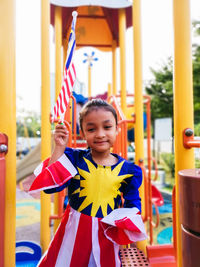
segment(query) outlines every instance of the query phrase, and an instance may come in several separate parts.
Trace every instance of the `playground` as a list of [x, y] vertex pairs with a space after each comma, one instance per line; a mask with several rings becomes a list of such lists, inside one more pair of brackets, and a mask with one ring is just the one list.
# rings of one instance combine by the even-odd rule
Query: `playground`
[[[173, 0], [174, 40], [173, 71], [173, 90], [172, 94], [173, 110], [172, 119], [165, 121], [160, 118], [156, 121], [152, 96], [144, 91], [142, 75], [141, 0], [102, 1], [72, 0], [41, 0], [41, 119], [32, 132], [34, 144], [30, 144], [30, 129], [26, 128], [25, 119], [20, 126], [16, 119], [16, 91], [15, 62], [15, 31], [14, 26], [15, 0], [4, 0], [5, 14], [1, 20], [7, 26], [2, 44], [1, 63], [3, 71], [0, 75], [1, 90], [0, 129], [0, 168], [1, 182], [0, 209], [2, 216], [0, 224], [0, 267], [36, 266], [47, 249], [63, 217], [68, 199], [67, 189], [50, 195], [43, 192], [30, 193], [29, 189], [35, 179], [34, 170], [43, 161], [50, 156], [53, 149], [53, 129], [60, 119], [58, 110], [62, 111], [62, 121], [67, 127], [69, 134], [68, 147], [75, 149], [86, 149], [86, 143], [82, 138], [79, 131], [78, 115], [81, 108], [89, 99], [100, 98], [107, 101], [116, 111], [119, 129], [112, 152], [140, 166], [142, 170], [143, 181], [139, 190], [142, 206], [141, 216], [148, 236], [146, 240], [138, 241], [120, 248], [120, 255], [122, 266], [179, 267], [200, 267], [200, 196], [200, 167], [199, 162], [200, 138], [195, 136], [194, 125], [198, 118], [193, 100], [193, 84], [190, 0]], [[85, 55], [83, 63], [87, 63], [88, 86], [87, 90], [81, 90], [81, 85], [78, 81], [74, 65], [70, 61], [68, 73], [67, 66], [71, 47], [70, 38], [76, 43], [74, 53], [85, 47], [93, 47], [103, 52], [109, 51], [112, 55], [112, 82], [108, 84], [104, 92], [94, 95], [91, 81], [93, 63], [98, 60], [94, 52]], [[134, 87], [131, 93], [127, 91], [126, 70], [126, 48], [125, 33], [132, 26], [133, 58]], [[55, 76], [53, 93], [50, 74], [49, 25], [54, 28], [55, 56]], [[67, 97], [63, 91], [63, 80], [67, 85]], [[164, 135], [171, 142], [164, 146]], [[20, 130], [24, 133], [24, 139], [19, 139]], [[157, 124], [152, 132], [154, 118]], [[117, 75], [121, 77], [117, 85]], [[120, 58], [117, 63], [117, 50]], [[28, 145], [20, 145], [26, 141]]]

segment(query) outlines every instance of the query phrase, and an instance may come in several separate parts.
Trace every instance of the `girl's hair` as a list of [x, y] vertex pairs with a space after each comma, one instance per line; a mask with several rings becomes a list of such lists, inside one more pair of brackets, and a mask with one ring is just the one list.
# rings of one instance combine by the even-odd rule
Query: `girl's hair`
[[79, 114], [79, 121], [81, 130], [83, 130], [82, 127], [83, 120], [86, 115], [95, 110], [102, 109], [103, 109], [112, 113], [115, 119], [117, 126], [118, 121], [117, 116], [117, 114], [114, 108], [109, 104], [105, 101], [101, 99], [97, 98], [98, 99], [93, 99], [89, 101], [84, 105]]

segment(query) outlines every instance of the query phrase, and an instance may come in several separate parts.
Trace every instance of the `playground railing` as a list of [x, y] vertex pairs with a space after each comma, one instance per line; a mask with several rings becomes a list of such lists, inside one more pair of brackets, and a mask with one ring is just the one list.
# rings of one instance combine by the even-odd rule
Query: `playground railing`
[[196, 147], [196, 148], [199, 147], [200, 147], [200, 140], [195, 140], [194, 133], [192, 129], [190, 128], [186, 128], [183, 132], [183, 143], [184, 147], [188, 149]]
[[108, 99], [108, 101], [115, 109], [117, 113], [118, 121], [118, 134], [113, 148], [113, 152], [120, 155], [121, 156], [126, 159], [127, 159], [127, 123], [131, 121], [129, 120], [127, 120], [124, 115], [117, 101], [116, 97], [112, 96], [111, 95]]
[[0, 266], [4, 266], [4, 252], [5, 228], [5, 188], [6, 170], [6, 161], [5, 157], [7, 152], [8, 152], [8, 138], [6, 134], [0, 133], [0, 186], [1, 190], [0, 199], [0, 212], [1, 216], [0, 225]]
[[145, 207], [145, 216], [143, 216], [143, 221], [146, 222], [148, 220], [149, 216], [149, 209], [148, 194], [148, 179], [146, 169], [142, 160], [141, 162], [140, 160], [139, 165], [141, 167], [143, 175], [144, 187]]
[[[150, 180], [152, 179], [151, 176], [151, 164], [153, 161], [153, 163], [155, 167], [155, 175], [153, 180], [155, 181], [158, 177], [158, 171], [156, 161], [151, 155], [151, 97], [147, 95], [145, 95], [143, 96], [144, 100], [144, 105], [146, 106], [147, 124], [146, 128], [147, 134], [147, 161], [148, 175]], [[117, 101], [117, 98], [120, 98], [120, 95], [115, 96], [117, 97], [113, 97], [113, 96], [108, 98], [108, 100], [110, 103], [113, 98], [114, 100], [114, 106], [120, 113], [119, 112], [119, 117], [122, 118], [123, 122], [126, 122], [126, 128], [129, 122], [130, 123], [135, 123], [135, 118], [134, 114], [132, 114], [132, 118], [131, 120], [127, 120], [124, 115]], [[127, 104], [127, 107], [130, 108], [134, 108], [134, 103], [132, 104]], [[134, 94], [127, 94], [127, 98], [128, 97], [134, 98]]]
[[173, 219], [173, 242], [172, 244], [158, 245], [151, 245], [147, 246], [147, 256], [150, 263], [150, 266], [171, 266], [175, 267], [177, 266], [176, 259], [176, 252], [177, 248], [176, 238], [176, 205], [175, 201], [176, 197], [175, 192], [175, 188], [174, 186], [172, 193], [172, 199]]

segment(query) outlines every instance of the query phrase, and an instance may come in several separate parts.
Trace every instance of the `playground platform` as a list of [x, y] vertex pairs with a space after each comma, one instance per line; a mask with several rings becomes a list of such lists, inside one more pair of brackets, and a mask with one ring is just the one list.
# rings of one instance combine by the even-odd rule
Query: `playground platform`
[[18, 188], [17, 187], [16, 196], [17, 200], [16, 204], [17, 208], [16, 221], [16, 242], [18, 241], [25, 240], [32, 241], [37, 243], [40, 244], [40, 207], [39, 198], [38, 200], [30, 196], [29, 194], [22, 191]]

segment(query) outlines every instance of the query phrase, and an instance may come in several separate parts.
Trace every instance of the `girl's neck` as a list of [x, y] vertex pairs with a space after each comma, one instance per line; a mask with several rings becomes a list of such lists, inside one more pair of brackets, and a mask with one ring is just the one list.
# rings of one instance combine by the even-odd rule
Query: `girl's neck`
[[117, 159], [117, 158], [110, 153], [110, 151], [99, 153], [101, 152], [97, 152], [92, 150], [91, 151], [92, 158], [95, 162], [96, 163], [100, 165], [109, 166], [116, 164], [118, 160]]

